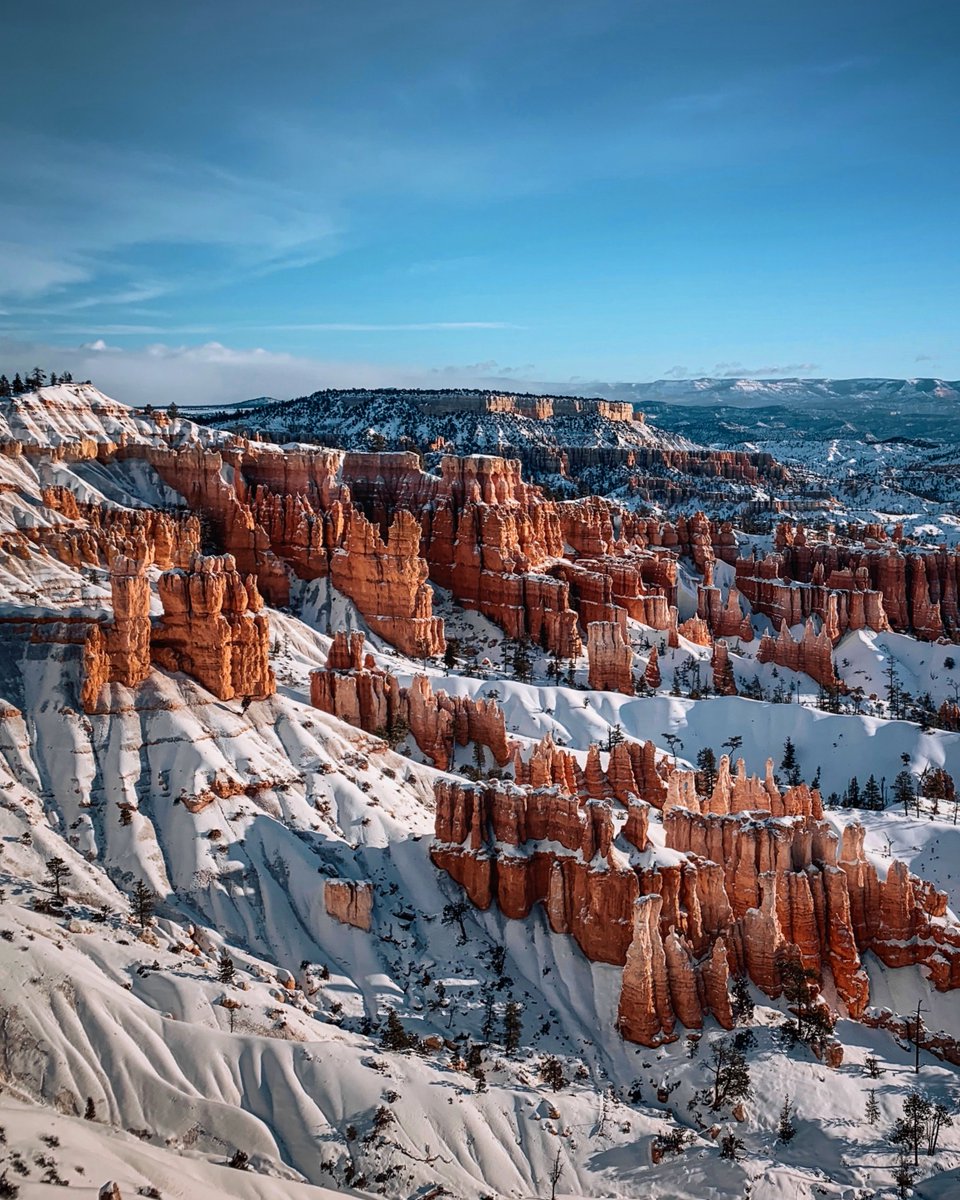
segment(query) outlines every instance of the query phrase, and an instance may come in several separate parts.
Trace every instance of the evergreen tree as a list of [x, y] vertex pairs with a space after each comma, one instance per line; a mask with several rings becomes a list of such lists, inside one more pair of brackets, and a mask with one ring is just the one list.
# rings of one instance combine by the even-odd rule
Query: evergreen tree
[[463, 920], [464, 916], [469, 912], [470, 906], [467, 901], [460, 899], [445, 905], [441, 917], [441, 924], [446, 925], [457, 924], [459, 928], [459, 939], [458, 944], [462, 945], [467, 942], [467, 935]]
[[146, 927], [152, 916], [155, 908], [156, 900], [155, 894], [142, 880], [138, 880], [133, 892], [133, 908], [138, 922], [142, 929]]
[[484, 1036], [488, 1040], [492, 1039], [496, 1026], [496, 1005], [492, 988], [489, 988], [486, 993], [484, 1005], [484, 1016], [481, 1028]]
[[798, 786], [802, 781], [796, 750], [792, 740], [788, 737], [784, 744], [784, 754], [780, 765], [789, 786]]
[[861, 806], [860, 788], [857, 777], [853, 776], [850, 780], [843, 798], [843, 806], [849, 808], [857, 808]]
[[707, 1104], [715, 1112], [726, 1105], [733, 1105], [750, 1097], [751, 1089], [749, 1069], [745, 1055], [732, 1039], [720, 1039], [711, 1046], [712, 1063], [709, 1067], [711, 1078], [709, 1085], [699, 1095], [702, 1102]]
[[721, 1158], [736, 1161], [742, 1157], [746, 1150], [745, 1143], [732, 1132], [724, 1135], [719, 1142]]
[[861, 798], [861, 806], [866, 809], [874, 811], [880, 811], [883, 807], [883, 803], [880, 788], [874, 776], [871, 773], [864, 787]]
[[797, 1131], [793, 1118], [793, 1108], [790, 1101], [789, 1096], [785, 1096], [780, 1112], [778, 1126], [778, 1140], [784, 1143], [790, 1142], [795, 1136]]
[[833, 1026], [829, 1011], [819, 999], [819, 984], [815, 972], [804, 968], [798, 958], [791, 957], [783, 959], [777, 964], [785, 997], [794, 1006], [797, 1021], [788, 1023], [786, 1028], [795, 1040], [809, 1044], [832, 1034]]
[[542, 1080], [555, 1091], [561, 1091], [566, 1082], [563, 1072], [563, 1068], [559, 1059], [552, 1055], [546, 1055], [540, 1062], [540, 1075]]
[[11, 387], [13, 396], [21, 396], [26, 390], [19, 374], [20, 373], [16, 373]]
[[235, 976], [235, 966], [233, 960], [225, 949], [221, 954], [219, 960], [219, 967], [218, 978], [221, 983], [228, 985], [233, 983]]
[[904, 1152], [912, 1155], [913, 1165], [918, 1165], [919, 1146], [924, 1138], [927, 1122], [931, 1116], [932, 1108], [931, 1101], [921, 1093], [912, 1089], [903, 1101], [903, 1115], [897, 1119], [889, 1140]]
[[751, 995], [748, 980], [744, 972], [739, 972], [733, 976], [731, 1005], [734, 1018], [738, 1023], [747, 1023], [753, 1018], [754, 1006]]
[[12, 389], [9, 381], [6, 375], [0, 375], [0, 398], [10, 398], [12, 395]]
[[387, 1013], [386, 1027], [381, 1036], [381, 1044], [384, 1049], [399, 1053], [405, 1053], [412, 1049], [419, 1043], [415, 1035], [406, 1031], [395, 1010], [391, 1008]]
[[58, 382], [57, 375], [53, 372], [51, 372], [49, 378], [49, 386], [56, 386]]
[[511, 667], [514, 677], [521, 682], [528, 682], [532, 674], [532, 661], [529, 646], [529, 640], [524, 637], [516, 641], [511, 659]]
[[605, 745], [606, 752], [611, 752], [617, 745], [621, 744], [626, 740], [621, 725], [618, 723], [613, 726], [609, 730]]
[[698, 752], [696, 762], [698, 791], [703, 795], [710, 795], [716, 783], [717, 775], [717, 763], [714, 751], [710, 747], [705, 747]]
[[880, 1110], [874, 1089], [870, 1089], [865, 1110], [865, 1116], [867, 1121], [871, 1126], [877, 1124], [880, 1118]]
[[504, 1046], [508, 1053], [515, 1053], [519, 1047], [522, 1034], [522, 1005], [512, 999], [506, 1004], [503, 1021], [504, 1029]]
[[53, 892], [57, 902], [62, 903], [64, 899], [62, 888], [63, 882], [70, 874], [69, 869], [63, 859], [58, 857], [53, 857], [46, 861], [47, 875], [47, 883]]
[[898, 1159], [898, 1163], [893, 1173], [893, 1178], [897, 1188], [897, 1196], [904, 1200], [912, 1194], [912, 1187], [916, 1173], [915, 1169], [910, 1163], [907, 1154], [901, 1149]]
[[448, 672], [456, 666], [457, 654], [459, 646], [456, 639], [447, 637], [443, 658], [444, 666]]
[[914, 800], [916, 792], [914, 777], [908, 769], [902, 769], [895, 778], [893, 786], [893, 796], [895, 804], [903, 804], [904, 813], [908, 815], [910, 805]]

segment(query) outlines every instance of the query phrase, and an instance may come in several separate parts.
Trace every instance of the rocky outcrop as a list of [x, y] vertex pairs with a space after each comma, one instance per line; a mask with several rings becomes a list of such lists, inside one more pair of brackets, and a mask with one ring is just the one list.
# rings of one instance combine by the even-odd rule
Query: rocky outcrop
[[714, 689], [718, 695], [737, 695], [737, 688], [727, 646], [724, 641], [717, 641], [714, 646], [711, 662]]
[[157, 588], [164, 611], [152, 634], [152, 659], [167, 670], [185, 672], [223, 701], [236, 697], [264, 698], [276, 692], [274, 673], [269, 664], [269, 628], [255, 580], [250, 576], [242, 580], [232, 556], [195, 556], [187, 569], [174, 569], [161, 575]]
[[654, 690], [660, 687], [662, 682], [662, 678], [660, 669], [658, 652], [656, 646], [652, 646], [650, 651], [643, 677], [647, 686]]
[[364, 654], [364, 634], [339, 632], [334, 636], [325, 668], [311, 672], [311, 704], [369, 733], [397, 742], [409, 733], [423, 753], [441, 770], [447, 770], [453, 761], [454, 746], [473, 743], [489, 750], [499, 767], [509, 762], [515, 745], [508, 739], [503, 711], [495, 700], [449, 695], [444, 691], [434, 692], [428, 676], [416, 675], [409, 687], [401, 687], [394, 676], [376, 667], [373, 655]]
[[98, 710], [103, 687], [109, 683], [120, 683], [128, 687], [136, 687], [146, 679], [151, 665], [150, 585], [144, 562], [116, 553], [111, 564], [110, 579], [113, 614], [112, 621], [94, 624], [89, 628], [83, 650], [80, 701], [85, 712], [92, 713]]
[[332, 556], [331, 577], [335, 586], [357, 604], [371, 628], [411, 657], [427, 658], [441, 655], [445, 646], [442, 620], [432, 616], [432, 595], [427, 585], [428, 569], [419, 554], [421, 532], [419, 524], [411, 514], [399, 510], [393, 519], [386, 541], [359, 512], [351, 514], [342, 548]]
[[372, 926], [372, 916], [374, 904], [374, 894], [372, 882], [368, 880], [358, 881], [331, 878], [324, 881], [323, 895], [326, 912], [341, 923], [369, 932]]
[[903, 536], [902, 525], [889, 530], [877, 524], [851, 528], [842, 536], [833, 529], [818, 534], [786, 523], [779, 525], [774, 538], [775, 553], [762, 560], [744, 559], [736, 563], [738, 585], [757, 611], [765, 612], [776, 622], [783, 619], [792, 625], [815, 613], [827, 621], [828, 597], [834, 593], [837, 610], [836, 628], [841, 635], [847, 630], [868, 627], [879, 631], [889, 627], [927, 639], [960, 635], [957, 598], [960, 587], [960, 559], [955, 551], [921, 549]]
[[593, 621], [588, 627], [588, 640], [587, 649], [589, 669], [588, 682], [591, 689], [618, 691], [628, 695], [634, 695], [634, 684], [632, 672], [633, 651], [620, 623], [607, 621]]
[[[623, 742], [612, 748], [605, 767], [594, 746], [583, 764], [545, 738], [526, 758], [515, 752], [515, 781], [471, 785], [442, 781], [436, 785], [437, 814], [432, 859], [464, 887], [473, 902], [484, 909], [495, 902], [508, 918], [523, 919], [541, 902], [553, 931], [572, 935], [588, 958], [624, 967], [618, 1025], [626, 1038], [651, 1045], [674, 1036], [677, 1024], [697, 1029], [709, 1013], [727, 1027], [732, 1023], [727, 985], [730, 970], [742, 970], [773, 999], [782, 993], [781, 963], [793, 957], [818, 977], [831, 976], [838, 997], [853, 1018], [863, 1013], [870, 995], [861, 955], [870, 949], [889, 965], [922, 963], [938, 988], [960, 987], [960, 930], [946, 922], [946, 898], [895, 863], [882, 883], [863, 852], [863, 828], [850, 825], [840, 838], [824, 819], [819, 793], [802, 784], [780, 792], [769, 761], [763, 778], [748, 776], [741, 760], [734, 771], [724, 755], [711, 794], [698, 794], [695, 774], [657, 762], [653, 745]], [[661, 809], [665, 855], [652, 852], [647, 827], [654, 809]]]
[[840, 685], [834, 667], [831, 641], [825, 628], [816, 631], [812, 619], [807, 619], [803, 635], [798, 641], [793, 639], [785, 621], [781, 625], [778, 637], [774, 639], [768, 634], [763, 634], [757, 652], [757, 660], [762, 663], [772, 662], [788, 669], [806, 674], [824, 687], [833, 688]]

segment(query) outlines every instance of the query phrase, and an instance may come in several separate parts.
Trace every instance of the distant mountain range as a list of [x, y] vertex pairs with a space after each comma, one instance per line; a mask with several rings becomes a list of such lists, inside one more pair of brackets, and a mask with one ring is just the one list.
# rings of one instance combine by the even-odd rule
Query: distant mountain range
[[626, 382], [578, 384], [577, 391], [618, 400], [628, 400], [640, 407], [650, 403], [695, 406], [719, 406], [750, 409], [754, 408], [802, 405], [809, 409], [909, 406], [910, 411], [947, 411], [960, 400], [960, 382], [928, 378], [896, 379], [868, 378], [842, 379], [786, 379], [764, 380], [741, 378], [701, 378], [635, 383]]

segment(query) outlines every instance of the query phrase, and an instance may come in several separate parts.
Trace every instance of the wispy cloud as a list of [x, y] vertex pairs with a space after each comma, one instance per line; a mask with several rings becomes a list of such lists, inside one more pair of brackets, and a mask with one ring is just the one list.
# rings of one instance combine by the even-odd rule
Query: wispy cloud
[[327, 387], [382, 386], [436, 387], [441, 374], [445, 386], [478, 386], [490, 377], [506, 376], [524, 369], [501, 366], [493, 361], [455, 367], [435, 368], [429, 365], [380, 364], [279, 353], [260, 347], [235, 347], [212, 341], [199, 345], [172, 345], [160, 342], [132, 350], [115, 345], [102, 336], [74, 347], [51, 346], [41, 343], [0, 338], [0, 360], [8, 374], [40, 363], [54, 371], [69, 370], [77, 380], [88, 378], [108, 394], [128, 404], [220, 405], [264, 394], [284, 398]]
[[664, 372], [661, 378], [679, 380], [709, 377], [716, 378], [756, 378], [806, 375], [819, 370], [817, 363], [793, 363], [755, 367], [748, 366], [740, 362], [718, 362], [710, 368], [693, 368], [677, 364]]
[[448, 321], [444, 322], [370, 323], [315, 323], [272, 325], [261, 327], [274, 331], [336, 332], [404, 332], [478, 330], [500, 330], [513, 329], [518, 330], [525, 327], [504, 321]]
[[794, 363], [756, 367], [747, 367], [740, 363], [719, 363], [715, 365], [710, 373], [724, 378], [758, 378], [776, 376], [791, 376], [808, 374], [819, 369], [818, 364], [814, 363]]
[[[17, 299], [54, 295], [62, 299], [70, 285], [98, 282], [102, 290], [94, 295], [65, 298], [75, 308], [143, 302], [185, 286], [278, 270], [318, 260], [335, 251], [339, 226], [324, 198], [269, 179], [227, 171], [205, 163], [111, 145], [12, 134], [5, 146], [19, 165], [17, 185], [0, 192], [0, 294]], [[178, 254], [155, 255], [157, 277], [146, 283], [132, 276], [137, 250], [192, 247], [208, 257], [185, 274]]]

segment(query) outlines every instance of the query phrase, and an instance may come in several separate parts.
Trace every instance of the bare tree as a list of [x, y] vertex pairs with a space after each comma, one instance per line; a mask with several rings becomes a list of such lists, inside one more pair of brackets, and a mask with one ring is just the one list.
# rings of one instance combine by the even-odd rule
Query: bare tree
[[549, 1177], [551, 1185], [551, 1200], [556, 1200], [556, 1189], [563, 1172], [563, 1167], [561, 1163], [561, 1149], [558, 1147], [555, 1159], [551, 1168]]

